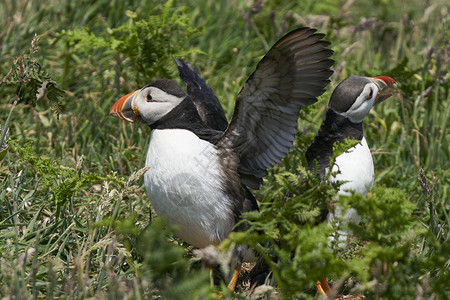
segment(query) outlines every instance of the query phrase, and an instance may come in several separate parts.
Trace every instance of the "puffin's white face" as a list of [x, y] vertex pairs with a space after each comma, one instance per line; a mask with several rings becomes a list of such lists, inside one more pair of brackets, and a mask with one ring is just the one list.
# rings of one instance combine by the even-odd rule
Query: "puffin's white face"
[[334, 111], [341, 115], [347, 117], [352, 123], [360, 123], [369, 112], [374, 105], [383, 101], [390, 97], [392, 95], [384, 91], [389, 87], [396, 83], [392, 78], [386, 76], [382, 76], [371, 78], [367, 77], [351, 76], [342, 81], [335, 89], [331, 97], [329, 105]]
[[156, 87], [148, 87], [136, 92], [137, 96], [133, 96], [133, 101], [136, 108], [141, 121], [147, 124], [152, 124], [160, 119], [178, 105], [184, 98], [169, 94], [166, 92]]
[[355, 123], [359, 123], [363, 121], [364, 117], [368, 114], [370, 110], [373, 106], [376, 98], [380, 91], [378, 87], [374, 82], [370, 82], [365, 85], [362, 92], [351, 107], [349, 108], [347, 112], [343, 113], [342, 115], [346, 116], [351, 122]]
[[159, 120], [177, 106], [186, 96], [183, 90], [175, 82], [168, 80], [163, 80], [151, 84], [141, 89], [126, 95], [119, 99], [113, 106], [109, 114], [130, 122], [134, 122], [138, 120], [148, 125], [152, 124]]

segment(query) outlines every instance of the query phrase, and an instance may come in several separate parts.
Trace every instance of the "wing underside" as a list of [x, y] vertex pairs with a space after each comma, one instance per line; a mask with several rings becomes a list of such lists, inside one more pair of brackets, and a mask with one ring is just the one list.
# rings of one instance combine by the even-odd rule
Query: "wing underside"
[[244, 183], [253, 188], [258, 188], [267, 169], [280, 161], [287, 153], [292, 145], [297, 129], [297, 122], [300, 109], [317, 101], [317, 97], [323, 94], [333, 72], [330, 68], [335, 62], [329, 58], [334, 52], [327, 48], [330, 43], [323, 40], [324, 35], [315, 33], [315, 29], [301, 28], [287, 34], [277, 42], [259, 63], [256, 69], [246, 82], [237, 97], [234, 113], [229, 126], [217, 144], [218, 147], [230, 147], [238, 154], [240, 161], [238, 170]]

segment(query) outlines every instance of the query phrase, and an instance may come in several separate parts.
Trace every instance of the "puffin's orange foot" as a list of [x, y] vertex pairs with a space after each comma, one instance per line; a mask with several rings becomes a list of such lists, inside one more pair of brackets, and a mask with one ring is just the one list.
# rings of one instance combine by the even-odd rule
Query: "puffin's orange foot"
[[231, 279], [227, 287], [229, 290], [233, 292], [235, 289], [237, 281], [240, 271], [240, 267], [237, 267], [237, 268], [233, 270], [233, 274]]
[[330, 287], [325, 277], [321, 280], [316, 282], [315, 286], [318, 293], [322, 295], [328, 299], [331, 296], [332, 292]]

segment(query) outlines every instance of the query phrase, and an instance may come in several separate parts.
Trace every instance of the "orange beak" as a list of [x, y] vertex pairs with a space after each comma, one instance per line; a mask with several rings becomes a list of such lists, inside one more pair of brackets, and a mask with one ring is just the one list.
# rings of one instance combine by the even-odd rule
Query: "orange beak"
[[135, 122], [139, 116], [139, 112], [137, 108], [134, 103], [136, 98], [140, 91], [141, 90], [137, 90], [122, 97], [114, 103], [110, 110], [109, 115], [116, 117], [129, 122]]
[[389, 98], [392, 94], [393, 93], [387, 92], [388, 88], [396, 84], [396, 82], [393, 78], [386, 76], [380, 76], [372, 78], [372, 80], [379, 88], [379, 94], [378, 94], [376, 99], [375, 100], [375, 104], [378, 104], [384, 101]]

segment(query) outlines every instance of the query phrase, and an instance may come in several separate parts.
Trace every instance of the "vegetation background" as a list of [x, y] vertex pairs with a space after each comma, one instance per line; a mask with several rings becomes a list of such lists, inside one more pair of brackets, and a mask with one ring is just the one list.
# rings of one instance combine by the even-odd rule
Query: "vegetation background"
[[[232, 113], [234, 98], [263, 55], [285, 33], [301, 26], [313, 27], [326, 34], [334, 51], [335, 71], [329, 88], [316, 105], [302, 113], [296, 143], [288, 157], [270, 173], [257, 197], [262, 211], [248, 216], [253, 228], [266, 230], [267, 237], [257, 236], [250, 232], [234, 235], [223, 246], [245, 241], [257, 247], [268, 239], [279, 243], [272, 253], [258, 247], [271, 265], [277, 284], [270, 282], [256, 293], [285, 298], [315, 298], [314, 281], [329, 274], [337, 292], [372, 299], [450, 299], [449, 186], [449, 106], [450, 16], [448, 3], [442, 0], [428, 1], [359, 0], [291, 1], [284, 0], [244, 1], [189, 0], [183, 1], [105, 0], [56, 1], [2, 0], [0, 6], [0, 122], [3, 129], [0, 136], [0, 296], [5, 299], [51, 298], [84, 298], [133, 299], [159, 297], [167, 299], [214, 298], [218, 290], [229, 296], [221, 279], [210, 287], [208, 274], [193, 261], [190, 247], [172, 236], [174, 230], [157, 217], [150, 221], [151, 208], [143, 188], [141, 175], [149, 136], [149, 128], [107, 117], [110, 107], [118, 97], [160, 77], [179, 79], [172, 56], [185, 58], [206, 80], [221, 101], [228, 116]], [[399, 89], [391, 99], [373, 109], [364, 125], [365, 135], [373, 154], [376, 172], [374, 192], [365, 197], [352, 196], [342, 200], [341, 204], [356, 207], [362, 216], [363, 224], [353, 227], [355, 235], [344, 252], [326, 247], [328, 234], [335, 229], [326, 224], [314, 226], [318, 206], [335, 193], [335, 186], [320, 187], [317, 176], [304, 173], [304, 152], [320, 125], [330, 93], [339, 82], [349, 75], [387, 75], [396, 79]], [[281, 205], [281, 197], [293, 184], [302, 186], [303, 196], [294, 195], [293, 200]], [[248, 287], [243, 282], [234, 297], [250, 297]], [[296, 182], [298, 171], [311, 179], [306, 183]]]

